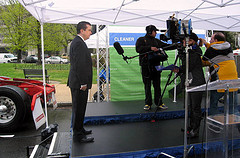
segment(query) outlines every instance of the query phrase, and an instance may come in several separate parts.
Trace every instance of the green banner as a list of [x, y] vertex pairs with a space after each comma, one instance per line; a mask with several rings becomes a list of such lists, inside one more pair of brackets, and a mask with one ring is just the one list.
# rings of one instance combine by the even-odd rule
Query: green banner
[[[140, 72], [139, 59], [138, 57], [128, 60], [128, 64], [123, 60], [121, 54], [120, 56], [112, 46], [109, 51], [110, 53], [110, 58], [111, 86], [111, 101], [120, 101], [139, 100], [143, 100], [145, 99], [144, 90], [144, 85], [142, 81], [142, 77]], [[164, 61], [164, 66], [166, 66], [174, 63], [175, 59], [175, 50], [171, 51], [167, 51], [167, 53], [169, 57], [168, 61]], [[124, 47], [124, 55], [129, 57], [134, 56], [139, 54], [135, 52], [135, 47]], [[162, 72], [161, 81], [161, 87], [163, 91], [163, 87], [164, 88], [170, 72], [171, 71], [167, 70]], [[168, 97], [168, 90], [172, 88], [175, 84], [170, 84], [172, 85], [167, 86], [166, 93], [165, 91], [164, 97]], [[174, 78], [174, 75], [172, 75], [172, 78]], [[153, 92], [153, 88], [152, 86], [152, 90]]]

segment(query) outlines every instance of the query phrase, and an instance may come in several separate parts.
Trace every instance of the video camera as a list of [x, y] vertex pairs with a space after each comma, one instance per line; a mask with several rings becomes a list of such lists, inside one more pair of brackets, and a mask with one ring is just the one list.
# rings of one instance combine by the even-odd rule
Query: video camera
[[167, 41], [168, 40], [172, 40], [172, 43], [175, 43], [182, 42], [185, 38], [186, 37], [191, 34], [192, 30], [192, 26], [191, 19], [189, 20], [183, 20], [175, 18], [173, 13], [173, 16], [170, 16], [168, 20], [166, 20], [167, 27], [167, 31], [163, 34], [160, 35], [160, 39], [163, 40]]

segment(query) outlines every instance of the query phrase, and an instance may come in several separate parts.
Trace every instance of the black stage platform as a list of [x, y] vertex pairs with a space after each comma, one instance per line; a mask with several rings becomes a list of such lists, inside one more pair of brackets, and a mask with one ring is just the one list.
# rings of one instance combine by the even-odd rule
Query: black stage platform
[[[174, 104], [171, 98], [164, 98], [164, 102], [169, 108], [163, 111], [158, 111], [157, 116], [158, 120], [155, 122], [151, 122], [151, 119], [156, 108], [154, 107], [150, 112], [143, 111], [144, 101], [105, 102], [97, 103], [88, 103], [85, 120], [87, 129], [92, 129], [94, 134], [90, 135], [96, 139], [94, 143], [81, 144], [77, 142], [73, 142], [71, 138], [70, 126], [71, 118], [71, 106], [65, 107], [58, 107], [56, 110], [48, 109], [48, 118], [49, 124], [57, 123], [59, 126], [54, 143], [50, 145], [51, 152], [48, 151], [48, 155], [53, 154], [49, 157], [65, 154], [63, 155], [71, 154], [70, 157], [78, 157], [107, 158], [111, 157], [118, 158], [124, 158], [157, 157], [162, 152], [172, 155], [175, 157], [183, 157], [183, 144], [184, 134], [181, 130], [184, 126], [184, 106], [182, 97]], [[12, 138], [0, 138], [0, 157], [14, 157], [25, 158], [27, 154], [26, 147], [39, 144], [40, 140], [41, 132], [46, 126], [42, 126], [39, 130], [35, 130], [34, 124], [29, 121], [24, 124], [22, 128], [13, 133], [0, 133], [0, 135], [11, 134], [16, 135]], [[194, 145], [196, 153], [201, 155], [202, 148], [203, 122], [202, 120], [200, 137], [189, 140], [188, 144]], [[47, 157], [47, 155], [40, 154], [38, 158], [43, 157]], [[239, 149], [240, 142], [234, 145]], [[162, 155], [158, 158], [166, 157]], [[216, 158], [221, 158], [221, 156], [217, 156]], [[211, 158], [215, 158], [215, 156], [211, 156]], [[204, 105], [205, 101], [202, 102]]]
[[[91, 136], [96, 140], [92, 143], [81, 143], [72, 141], [70, 132], [66, 132], [59, 135], [64, 135], [67, 143], [70, 142], [70, 151], [71, 157], [129, 157], [149, 157], [148, 154], [153, 155], [151, 157], [155, 157], [152, 152], [159, 152], [163, 151], [169, 155], [175, 147], [179, 147], [175, 154], [179, 157], [182, 157], [183, 149], [183, 142], [184, 134], [181, 130], [184, 126], [184, 107], [182, 98], [175, 103], [170, 99], [164, 99], [164, 102], [169, 108], [163, 111], [158, 111], [158, 115], [174, 112], [177, 113], [182, 113], [180, 116], [174, 119], [175, 116], [170, 116], [171, 119], [167, 119], [156, 120], [156, 122], [152, 122], [151, 119], [155, 111], [156, 107], [153, 106], [152, 110], [147, 112], [143, 110], [144, 101], [134, 101], [112, 102], [88, 103], [85, 121], [90, 118], [94, 118], [93, 125], [86, 125], [86, 128], [94, 130]], [[202, 143], [202, 133], [200, 137], [189, 140], [189, 143], [193, 144]], [[127, 115], [127, 119], [123, 122], [119, 121], [115, 122], [111, 120], [113, 118], [118, 118], [119, 116], [123, 117]], [[131, 116], [141, 116], [145, 114], [148, 118], [143, 118], [143, 120], [132, 120]], [[110, 119], [110, 123], [106, 121], [106, 125], [101, 123], [104, 121], [96, 122], [100, 119]], [[54, 148], [53, 153], [59, 152], [59, 149]], [[68, 147], [68, 143], [64, 144]], [[87, 124], [90, 124], [87, 120]]]
[[[166, 110], [157, 112], [157, 117], [156, 122], [152, 122], [152, 117], [155, 111], [156, 107], [147, 112], [143, 110], [144, 101], [134, 101], [112, 102], [88, 103], [85, 121], [85, 128], [94, 130], [91, 136], [96, 140], [92, 143], [81, 143], [73, 141], [71, 137], [71, 130], [67, 131], [60, 130], [57, 135], [55, 143], [53, 146], [52, 154], [65, 153], [69, 152], [70, 156], [74, 158], [80, 157], [105, 158], [123, 158], [127, 157], [132, 158], [139, 157], [168, 157], [161, 154], [162, 152], [179, 158], [183, 156], [184, 148], [184, 132], [180, 129], [184, 129], [184, 106], [183, 99], [178, 99], [175, 104], [170, 97], [164, 100], [164, 102], [169, 108]], [[202, 120], [200, 132], [200, 136], [196, 138], [188, 139], [189, 148], [194, 144], [194, 147], [198, 158], [204, 152], [204, 142], [205, 132], [203, 122]], [[66, 124], [66, 114], [67, 116], [67, 123], [70, 123], [71, 113], [71, 109], [62, 113], [50, 112], [52, 120], [50, 122], [61, 124]], [[192, 149], [190, 153], [190, 157], [195, 157]], [[206, 102], [203, 100], [202, 105]]]
[[[118, 124], [99, 126], [88, 126], [95, 132], [91, 135], [95, 138], [95, 143], [87, 143], [85, 144], [76, 142], [72, 142], [72, 157], [91, 156], [114, 154], [129, 152], [133, 152], [145, 150], [157, 149], [169, 147], [179, 146], [183, 146], [183, 132], [181, 132], [181, 128], [184, 127], [184, 119], [175, 119], [173, 120], [168, 120], [158, 121], [154, 123], [150, 122], [140, 122], [132, 123]], [[200, 142], [198, 138], [192, 141], [195, 143]]]

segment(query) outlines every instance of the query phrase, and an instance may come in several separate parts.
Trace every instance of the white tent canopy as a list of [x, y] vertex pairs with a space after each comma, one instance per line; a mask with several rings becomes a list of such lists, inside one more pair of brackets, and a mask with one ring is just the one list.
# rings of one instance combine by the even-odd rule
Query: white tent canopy
[[[188, 20], [191, 19], [193, 29], [230, 31], [240, 31], [240, 0], [99, 0], [56, 0], [17, 0], [41, 23], [42, 43], [42, 55], [44, 55], [43, 32], [43, 23], [65, 23], [76, 24], [80, 21], [88, 21], [93, 24], [116, 25], [139, 26], [145, 26], [151, 24], [158, 26], [156, 27], [166, 28], [166, 21], [171, 15], [176, 14], [176, 18], [184, 20]], [[187, 151], [187, 134], [186, 136], [187, 126], [188, 111], [185, 107], [185, 123], [184, 144], [184, 157], [186, 157]], [[44, 81], [44, 92], [46, 91], [45, 86], [45, 77], [43, 77]], [[43, 61], [43, 76], [45, 76], [44, 65]], [[47, 119], [47, 109], [45, 106], [46, 117]], [[46, 125], [48, 128], [48, 122], [46, 119]], [[45, 100], [46, 102], [46, 93], [44, 93]], [[188, 78], [188, 72], [185, 77]], [[185, 103], [186, 107], [187, 107], [187, 103]], [[108, 75], [108, 68], [107, 73]]]
[[89, 0], [85, 1], [77, 0], [18, 0], [32, 15], [42, 23], [66, 23], [77, 24], [78, 22], [83, 20], [88, 21], [93, 24], [118, 25], [137, 26], [144, 26], [152, 24], [162, 28], [166, 28], [166, 21], [171, 15], [175, 14], [178, 19], [187, 20], [191, 19], [193, 27], [193, 29], [213, 30], [232, 31], [240, 31], [240, 0], [100, 0], [102, 1], [94, 0]]

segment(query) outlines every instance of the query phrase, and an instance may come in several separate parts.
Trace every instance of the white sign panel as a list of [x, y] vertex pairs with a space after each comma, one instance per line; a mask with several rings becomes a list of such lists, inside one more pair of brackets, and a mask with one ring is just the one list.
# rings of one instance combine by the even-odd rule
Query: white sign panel
[[45, 115], [43, 111], [42, 105], [40, 101], [40, 98], [37, 98], [35, 104], [34, 110], [32, 112], [33, 117], [36, 129], [38, 129], [40, 127], [46, 122]]

